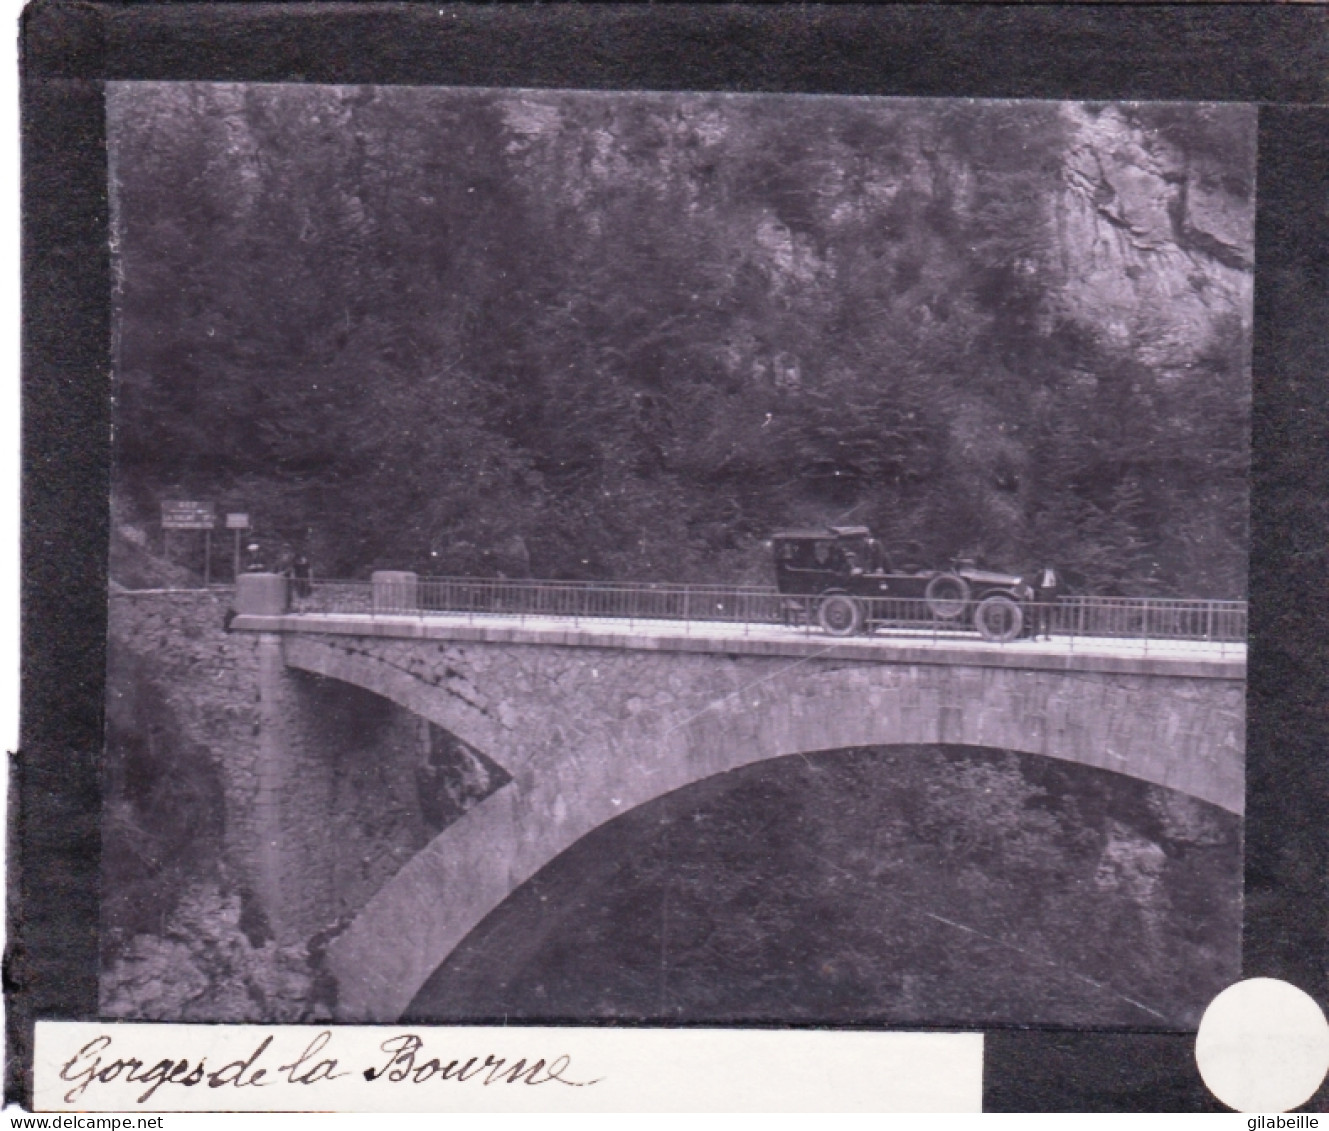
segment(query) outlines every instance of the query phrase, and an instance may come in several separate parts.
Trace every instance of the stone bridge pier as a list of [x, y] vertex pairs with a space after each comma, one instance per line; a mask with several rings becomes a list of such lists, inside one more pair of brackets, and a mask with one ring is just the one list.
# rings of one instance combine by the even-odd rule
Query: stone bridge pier
[[[328, 964], [338, 983], [338, 1016], [345, 1021], [389, 1021], [398, 1018], [427, 978], [477, 924], [526, 880], [587, 833], [635, 807], [713, 775], [766, 759], [832, 749], [901, 744], [952, 744], [1015, 750], [1123, 773], [1240, 813], [1244, 794], [1244, 661], [1039, 654], [1026, 650], [797, 638], [782, 641], [618, 636], [576, 630], [450, 622], [440, 618], [287, 615], [242, 614], [234, 627], [260, 633], [261, 672], [259, 825], [262, 898], [281, 934], [306, 937], [337, 918], [328, 908], [340, 899], [342, 928], [327, 948]], [[309, 748], [313, 687], [352, 685], [452, 734], [506, 770], [509, 780], [348, 901], [346, 881], [331, 875], [319, 848], [338, 836], [343, 814], [318, 799], [301, 822], [291, 820], [293, 797], [302, 790], [331, 798], [317, 776], [332, 754]]]

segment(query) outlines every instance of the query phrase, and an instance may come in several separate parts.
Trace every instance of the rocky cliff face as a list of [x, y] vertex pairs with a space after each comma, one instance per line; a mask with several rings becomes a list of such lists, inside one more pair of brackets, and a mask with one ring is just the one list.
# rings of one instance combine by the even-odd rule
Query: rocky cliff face
[[1060, 258], [1059, 311], [1163, 374], [1186, 370], [1213, 342], [1215, 333], [1234, 321], [1249, 333], [1253, 288], [1254, 199], [1249, 193], [1233, 192], [1233, 172], [1201, 151], [1183, 149], [1132, 119], [1127, 108], [1095, 109], [1068, 103], [1062, 113], [1070, 131], [1062, 189], [1048, 200], [1049, 220], [1055, 227]]

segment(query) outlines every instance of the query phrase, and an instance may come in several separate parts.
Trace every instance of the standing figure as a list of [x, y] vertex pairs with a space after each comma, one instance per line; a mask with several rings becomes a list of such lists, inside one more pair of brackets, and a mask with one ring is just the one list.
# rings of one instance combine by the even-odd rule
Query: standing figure
[[312, 589], [311, 578], [312, 572], [310, 563], [305, 554], [301, 553], [296, 556], [292, 565], [292, 575], [294, 586], [294, 593], [297, 598], [306, 598], [310, 596]]
[[1036, 618], [1037, 628], [1036, 637], [1051, 638], [1054, 623], [1055, 605], [1060, 587], [1060, 580], [1053, 567], [1045, 566], [1039, 572], [1035, 592], [1037, 614]]

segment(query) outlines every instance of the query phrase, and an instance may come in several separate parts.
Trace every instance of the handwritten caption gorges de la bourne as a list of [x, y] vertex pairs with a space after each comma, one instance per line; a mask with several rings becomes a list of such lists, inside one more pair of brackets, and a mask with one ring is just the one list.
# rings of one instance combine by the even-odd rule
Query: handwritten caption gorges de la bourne
[[412, 1033], [399, 1033], [381, 1042], [375, 1062], [365, 1067], [343, 1065], [341, 1057], [329, 1055], [335, 1038], [332, 1030], [323, 1030], [311, 1039], [302, 1052], [288, 1060], [274, 1051], [275, 1035], [265, 1035], [249, 1055], [209, 1070], [206, 1059], [166, 1058], [153, 1062], [113, 1049], [112, 1035], [102, 1034], [87, 1043], [61, 1068], [60, 1079], [74, 1085], [63, 1098], [71, 1104], [92, 1085], [119, 1083], [143, 1086], [136, 1102], [145, 1104], [160, 1088], [205, 1086], [209, 1089], [246, 1089], [281, 1085], [314, 1086], [358, 1074], [366, 1081], [413, 1085], [443, 1082], [489, 1086], [500, 1084], [538, 1086], [551, 1084], [575, 1088], [593, 1086], [599, 1079], [573, 1079], [571, 1057], [565, 1053], [549, 1059], [513, 1060], [487, 1055], [448, 1057], [429, 1054], [421, 1037]]

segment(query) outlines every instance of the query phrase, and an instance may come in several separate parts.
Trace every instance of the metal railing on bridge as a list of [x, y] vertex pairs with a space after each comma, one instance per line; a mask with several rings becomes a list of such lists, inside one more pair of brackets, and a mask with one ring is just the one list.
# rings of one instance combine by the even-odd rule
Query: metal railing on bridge
[[[675, 631], [729, 626], [727, 631], [829, 634], [821, 597], [788, 596], [768, 587], [413, 577], [401, 573], [369, 582], [321, 581], [306, 587], [306, 595], [293, 597], [293, 613], [436, 617], [606, 624], [612, 622], [648, 629], [653, 624]], [[864, 631], [938, 640], [986, 639], [1015, 646], [1033, 639], [1052, 639], [1074, 649], [1077, 641], [1134, 642], [1143, 646], [1203, 646], [1221, 656], [1245, 647], [1248, 609], [1244, 601], [1079, 597], [1065, 597], [1049, 603], [1020, 602], [1017, 624], [1004, 623], [1002, 633], [979, 632], [976, 601], [959, 608], [924, 598], [853, 598], [858, 618], [848, 636]]]

